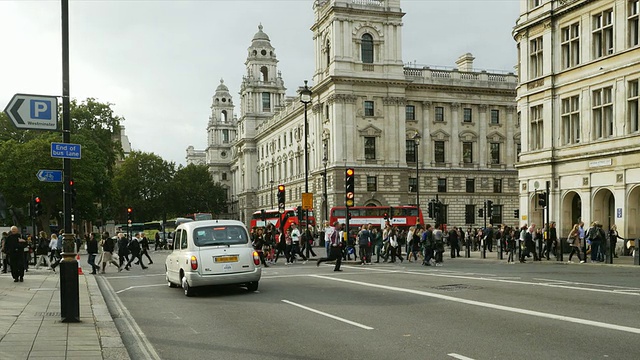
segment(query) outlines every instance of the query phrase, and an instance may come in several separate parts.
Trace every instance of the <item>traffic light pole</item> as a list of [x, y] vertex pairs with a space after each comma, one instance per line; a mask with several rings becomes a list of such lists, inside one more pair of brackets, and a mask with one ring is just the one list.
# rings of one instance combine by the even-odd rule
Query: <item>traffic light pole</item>
[[481, 248], [482, 246], [481, 253], [481, 258], [484, 259], [486, 258], [486, 249], [487, 245], [486, 242], [487, 220], [487, 200], [485, 200], [483, 204], [483, 219], [484, 223], [483, 232], [483, 236], [481, 240]]
[[[64, 227], [62, 260], [60, 264], [60, 288], [61, 310], [61, 321], [67, 323], [80, 321], [79, 290], [79, 284], [78, 263], [76, 259], [75, 238], [72, 231], [71, 214], [71, 196], [70, 192], [71, 170], [71, 159], [63, 158], [63, 166], [64, 188], [63, 193]], [[62, 129], [63, 143], [70, 144], [70, 85], [69, 62], [69, 0], [61, 0], [62, 37], [62, 119]]]

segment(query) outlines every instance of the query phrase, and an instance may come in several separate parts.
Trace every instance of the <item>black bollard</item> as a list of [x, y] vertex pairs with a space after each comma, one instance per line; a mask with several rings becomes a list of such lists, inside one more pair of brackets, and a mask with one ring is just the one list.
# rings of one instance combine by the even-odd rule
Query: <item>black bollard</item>
[[79, 297], [79, 287], [78, 264], [77, 260], [74, 259], [70, 260], [66, 260], [61, 261], [59, 266], [60, 270], [60, 286], [61, 312], [62, 322], [65, 323], [80, 322], [79, 314], [80, 312]]
[[466, 242], [465, 256], [466, 258], [470, 258], [471, 256], [471, 243], [472, 243], [470, 239], [469, 238]]
[[503, 260], [503, 240], [502, 238], [498, 240], [498, 258], [499, 260]]
[[481, 257], [482, 259], [486, 259], [486, 240], [485, 242], [486, 237], [483, 237], [481, 240], [481, 246], [482, 248], [481, 253]]

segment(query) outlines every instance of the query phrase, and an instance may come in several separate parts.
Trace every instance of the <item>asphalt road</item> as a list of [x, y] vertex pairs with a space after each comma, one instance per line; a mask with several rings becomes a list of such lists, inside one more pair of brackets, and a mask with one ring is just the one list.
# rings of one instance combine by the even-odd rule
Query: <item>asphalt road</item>
[[264, 269], [259, 291], [251, 293], [243, 288], [230, 287], [205, 289], [192, 298], [185, 297], [181, 289], [169, 288], [164, 279], [164, 260], [166, 252], [153, 253], [154, 264], [144, 271], [137, 267], [128, 272], [117, 273], [113, 267], [99, 280], [132, 358], [175, 359], [179, 358], [274, 359], [634, 359], [640, 358], [640, 268], [587, 264], [535, 263], [508, 265], [503, 262], [463, 259], [446, 259], [443, 267], [423, 267], [415, 263], [359, 265], [343, 265], [344, 272], [335, 273], [328, 264], [317, 268], [313, 262], [288, 266], [281, 264]]

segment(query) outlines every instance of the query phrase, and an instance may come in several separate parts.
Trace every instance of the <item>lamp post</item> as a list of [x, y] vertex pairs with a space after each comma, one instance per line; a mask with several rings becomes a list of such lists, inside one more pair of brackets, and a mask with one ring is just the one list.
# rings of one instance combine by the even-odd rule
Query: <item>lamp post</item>
[[416, 166], [416, 205], [419, 211], [420, 206], [419, 197], [419, 146], [421, 137], [419, 133], [416, 131], [413, 137], [415, 148], [414, 147]]
[[270, 180], [270, 185], [271, 185], [270, 189], [271, 201], [271, 209], [274, 209], [274, 206], [273, 201], [274, 203], [273, 189], [274, 181], [272, 180]]
[[[304, 104], [304, 153], [305, 175], [305, 193], [309, 193], [308, 184], [308, 151], [307, 147], [308, 137], [307, 106], [311, 101], [312, 92], [309, 88], [307, 79], [303, 82], [305, 83], [304, 88], [300, 92], [300, 102]], [[308, 227], [308, 208], [305, 211], [305, 232]]]
[[323, 177], [323, 189], [324, 211], [324, 216], [323, 220], [326, 221], [328, 220], [328, 204], [327, 183], [327, 165], [328, 161], [326, 151], [326, 149], [322, 160], [324, 168]]

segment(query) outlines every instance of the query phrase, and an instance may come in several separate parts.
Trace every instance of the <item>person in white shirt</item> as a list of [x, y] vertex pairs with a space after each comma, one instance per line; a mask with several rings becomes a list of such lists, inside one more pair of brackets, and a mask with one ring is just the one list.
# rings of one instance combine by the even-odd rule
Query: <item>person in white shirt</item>
[[291, 234], [292, 246], [289, 263], [293, 263], [296, 255], [300, 255], [303, 260], [303, 264], [306, 264], [307, 260], [306, 256], [303, 253], [300, 247], [301, 234], [296, 224], [291, 224]]
[[336, 261], [334, 271], [342, 271], [340, 268], [342, 260], [342, 255], [340, 233], [341, 235], [340, 227], [341, 227], [340, 223], [336, 221], [333, 227], [330, 227], [327, 231], [328, 241], [330, 245], [330, 253], [325, 257], [321, 258], [317, 260], [317, 267], [323, 262], [330, 261]]

